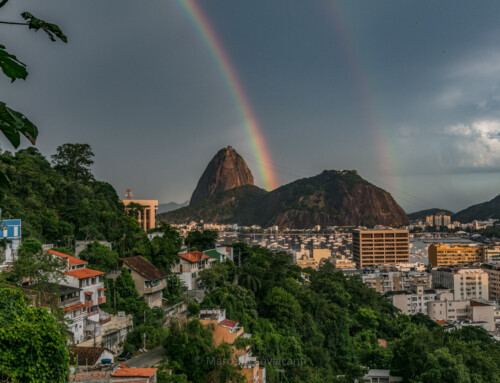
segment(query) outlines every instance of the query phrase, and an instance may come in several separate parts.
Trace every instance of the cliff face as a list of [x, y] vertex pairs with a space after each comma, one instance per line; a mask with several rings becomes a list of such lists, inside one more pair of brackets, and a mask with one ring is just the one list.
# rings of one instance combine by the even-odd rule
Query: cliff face
[[378, 224], [396, 227], [409, 223], [404, 211], [387, 192], [367, 182], [354, 171], [325, 171], [317, 176], [298, 180], [270, 192], [265, 191], [254, 186], [239, 187], [214, 194], [198, 202], [194, 205], [161, 215], [157, 218], [170, 223], [181, 223], [193, 220], [197, 221], [202, 220], [223, 223], [237, 223], [241, 225], [257, 224], [266, 227], [273, 225], [299, 229], [312, 227], [316, 225], [327, 226], [356, 226], [360, 225], [373, 226]]
[[194, 205], [214, 194], [220, 193], [240, 186], [251, 185], [255, 184], [253, 176], [242, 157], [230, 146], [220, 150], [213, 158], [210, 162], [199, 180], [190, 200], [190, 205]]
[[316, 225], [327, 226], [355, 226], [362, 225], [371, 226], [379, 224], [397, 227], [408, 223], [408, 219], [404, 211], [394, 200], [389, 193], [371, 184], [363, 179], [354, 171], [326, 171], [314, 177], [299, 180], [279, 188], [267, 194], [265, 203], [266, 209], [265, 226], [275, 225], [292, 228], [308, 228]]

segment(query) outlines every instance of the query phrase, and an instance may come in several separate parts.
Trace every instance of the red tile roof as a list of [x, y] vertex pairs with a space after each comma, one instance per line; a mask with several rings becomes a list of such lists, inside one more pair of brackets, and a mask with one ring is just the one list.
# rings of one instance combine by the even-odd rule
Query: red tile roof
[[96, 290], [101, 291], [106, 291], [106, 288], [99, 288]]
[[191, 252], [183, 254], [179, 254], [179, 258], [180, 257], [192, 263], [198, 262], [203, 259], [203, 260], [210, 259], [210, 257], [202, 252], [198, 251], [191, 251]]
[[448, 322], [445, 320], [438, 320], [434, 321], [439, 325], [442, 326], [447, 324]]
[[76, 364], [77, 361], [79, 365], [92, 365], [96, 364], [99, 359], [105, 351], [115, 354], [109, 349], [104, 347], [89, 347], [73, 346], [69, 346], [70, 356], [70, 364], [72, 365]]
[[68, 259], [69, 263], [70, 266], [75, 265], [88, 264], [88, 262], [82, 260], [72, 256], [59, 252], [52, 250], [48, 250], [47, 252], [54, 255], [58, 256], [65, 259]]
[[470, 306], [488, 306], [488, 305], [481, 302], [476, 301], [472, 300], [470, 302]]
[[151, 377], [156, 373], [157, 369], [155, 368], [121, 368], [113, 372], [112, 376], [115, 377]]
[[100, 275], [104, 275], [106, 273], [99, 271], [95, 270], [86, 268], [82, 268], [80, 269], [70, 270], [63, 273], [69, 276], [75, 277], [79, 279], [83, 279], [93, 277]]
[[94, 293], [90, 291], [86, 291], [86, 292], [83, 293], [87, 295], [91, 295]]
[[133, 257], [129, 257], [122, 260], [124, 264], [128, 265], [131, 268], [149, 280], [153, 281], [155, 280], [162, 279], [167, 277], [167, 273], [161, 270], [145, 259], [141, 256], [135, 256]]
[[85, 304], [80, 303], [66, 308], [64, 308], [65, 313], [66, 312], [69, 312], [74, 311], [81, 308], [85, 307]]
[[227, 319], [224, 320], [219, 323], [219, 324], [226, 327], [233, 328], [239, 324], [239, 322], [237, 322]]

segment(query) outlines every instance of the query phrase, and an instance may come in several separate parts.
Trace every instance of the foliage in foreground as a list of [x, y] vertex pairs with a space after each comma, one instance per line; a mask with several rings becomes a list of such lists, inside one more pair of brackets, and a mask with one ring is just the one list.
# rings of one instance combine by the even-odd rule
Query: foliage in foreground
[[[242, 265], [238, 270], [239, 285], [234, 284], [233, 263], [222, 264], [214, 270], [220, 274], [206, 273], [206, 279], [201, 282], [211, 290], [202, 303], [203, 307], [225, 307], [227, 317], [238, 322], [245, 327], [245, 331], [253, 334], [251, 341], [253, 352], [267, 369], [267, 381], [271, 383], [280, 381], [320, 383], [333, 382], [351, 382], [362, 377], [368, 368], [390, 369], [395, 376], [402, 376], [405, 382], [418, 383], [445, 382], [500, 382], [500, 344], [492, 339], [484, 329], [473, 327], [447, 332], [424, 315], [408, 316], [402, 314], [377, 292], [363, 284], [359, 277], [346, 278], [329, 263], [323, 264], [318, 271], [308, 270], [311, 275], [311, 283], [306, 283], [301, 277], [301, 270], [291, 263], [290, 255], [283, 253], [274, 253], [266, 249], [239, 244], [238, 249], [242, 256]], [[379, 346], [379, 339], [388, 340], [388, 347]], [[187, 366], [179, 365], [177, 371], [183, 371]]]
[[41, 382], [54, 383], [67, 381], [69, 365], [69, 359], [65, 336], [62, 332], [55, 318], [44, 308], [36, 308], [28, 307], [24, 295], [19, 291], [0, 287], [0, 381], [17, 382]]

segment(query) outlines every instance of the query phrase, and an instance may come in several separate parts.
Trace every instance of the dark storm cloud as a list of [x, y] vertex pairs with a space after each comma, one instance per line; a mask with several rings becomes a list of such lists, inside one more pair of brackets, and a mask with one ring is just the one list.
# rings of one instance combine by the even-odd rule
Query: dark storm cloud
[[[500, 168], [499, 142], [500, 111], [500, 26], [497, 21], [500, 5], [493, 2], [440, 1], [382, 1], [310, 2], [284, 0], [241, 2], [213, 0], [198, 2], [212, 22], [231, 59], [257, 115], [272, 154], [275, 169], [282, 184], [327, 169], [358, 169], [368, 180], [388, 189], [407, 210], [438, 206], [455, 210], [492, 197], [500, 192], [496, 169]], [[49, 0], [43, 2], [11, 1], [0, 13], [0, 19], [15, 20], [24, 9], [60, 25], [69, 37], [69, 44], [51, 43], [43, 35], [0, 24], [1, 42], [28, 65], [30, 75], [25, 82], [0, 79], [0, 98], [38, 123], [41, 132], [38, 147], [47, 156], [65, 142], [90, 142], [96, 154], [95, 174], [113, 184], [120, 194], [130, 186], [138, 197], [180, 202], [188, 198], [207, 162], [220, 147], [231, 144], [244, 155], [258, 180], [258, 159], [252, 151], [233, 101], [217, 68], [188, 18], [175, 1], [134, 2], [127, 0], [96, 2]], [[394, 168], [382, 169], [376, 136], [384, 137], [383, 148], [388, 153]]]

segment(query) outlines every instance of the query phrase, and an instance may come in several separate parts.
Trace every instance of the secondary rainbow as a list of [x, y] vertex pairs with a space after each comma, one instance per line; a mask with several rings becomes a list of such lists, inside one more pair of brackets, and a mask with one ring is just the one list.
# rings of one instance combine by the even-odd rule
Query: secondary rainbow
[[204, 44], [214, 61], [229, 91], [232, 96], [249, 138], [252, 151], [258, 160], [259, 172], [264, 188], [268, 190], [275, 189], [278, 185], [277, 178], [271, 167], [272, 162], [269, 150], [257, 119], [235, 70], [223, 46], [214, 29], [198, 4], [193, 0], [176, 0], [190, 20], [195, 29], [199, 34]]
[[371, 83], [368, 72], [363, 63], [367, 62], [359, 48], [360, 44], [355, 39], [355, 34], [349, 21], [349, 14], [345, 8], [346, 6], [339, 2], [333, 1], [327, 3], [338, 40], [342, 46], [351, 71], [355, 86], [359, 97], [361, 109], [366, 123], [371, 129], [373, 136], [375, 153], [379, 168], [391, 179], [390, 184], [391, 192], [398, 190], [397, 187], [401, 181], [397, 176], [399, 174], [398, 167], [399, 162], [393, 135], [385, 127], [377, 111], [382, 109], [377, 106], [377, 101], [374, 87]]

